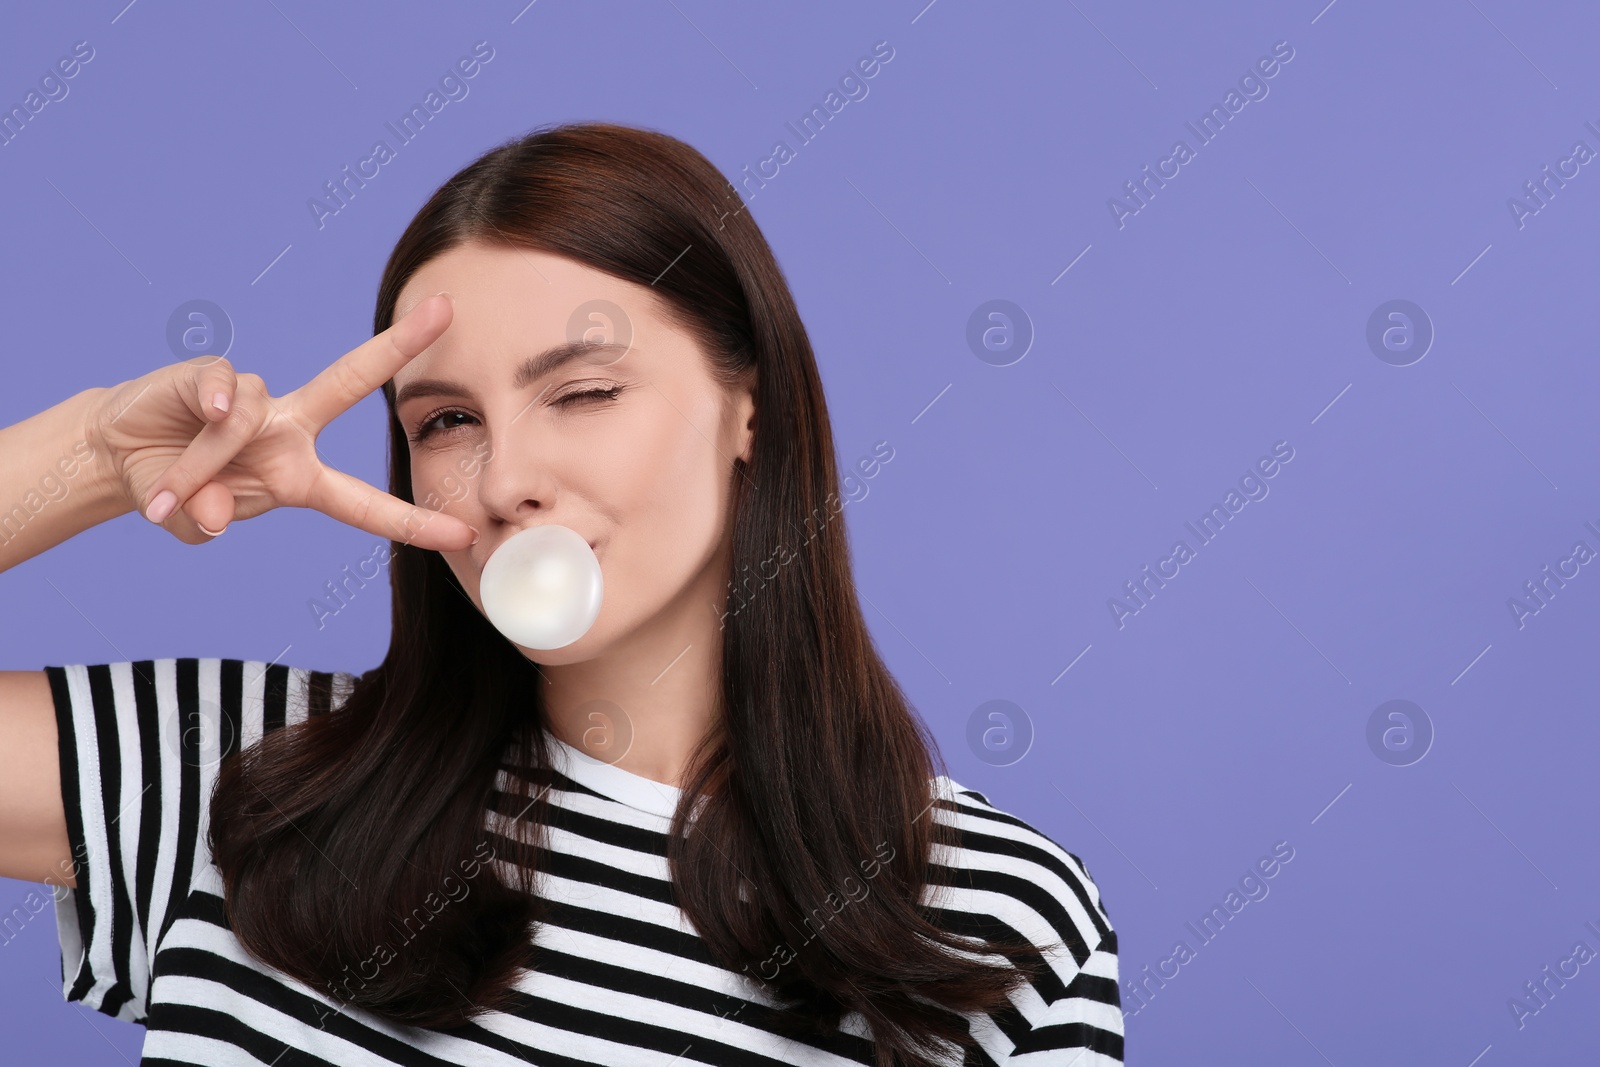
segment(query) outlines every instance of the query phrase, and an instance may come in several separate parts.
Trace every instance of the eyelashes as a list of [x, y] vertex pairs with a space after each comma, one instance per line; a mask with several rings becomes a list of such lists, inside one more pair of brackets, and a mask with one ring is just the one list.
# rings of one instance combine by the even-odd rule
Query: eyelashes
[[[551, 402], [551, 406], [564, 410], [569, 408], [616, 400], [624, 388], [618, 384], [607, 387], [572, 392]], [[466, 418], [474, 418], [471, 414], [458, 408], [446, 406], [431, 411], [419, 422], [417, 430], [409, 435], [411, 443], [418, 443], [442, 433], [448, 434], [450, 430], [465, 428], [460, 424], [449, 427], [437, 427], [433, 425], [440, 419], [453, 415], [460, 415]]]
[[415, 443], [430, 437], [434, 432], [432, 423], [442, 416], [449, 414], [466, 414], [453, 409], [441, 408], [427, 414], [419, 425], [417, 430], [409, 435], [410, 440]]

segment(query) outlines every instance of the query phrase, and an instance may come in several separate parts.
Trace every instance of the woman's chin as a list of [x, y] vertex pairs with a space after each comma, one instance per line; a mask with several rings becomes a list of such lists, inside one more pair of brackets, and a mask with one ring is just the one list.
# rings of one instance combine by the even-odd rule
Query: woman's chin
[[580, 662], [594, 658], [601, 651], [605, 644], [604, 638], [596, 632], [597, 627], [593, 627], [575, 642], [555, 649], [535, 649], [517, 645], [525, 657], [533, 662], [542, 666], [557, 666]]

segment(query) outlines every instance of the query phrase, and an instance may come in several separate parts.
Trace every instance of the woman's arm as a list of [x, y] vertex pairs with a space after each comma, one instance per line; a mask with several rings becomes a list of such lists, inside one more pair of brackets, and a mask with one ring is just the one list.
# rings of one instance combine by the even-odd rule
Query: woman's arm
[[[0, 571], [4, 571], [100, 523], [134, 510], [102, 444], [95, 438], [93, 415], [111, 389], [89, 388], [20, 423], [0, 429]], [[4, 714], [3, 691], [0, 691], [0, 715]]]
[[58, 737], [54, 703], [48, 678], [44, 670], [0, 670], [0, 876], [75, 887], [76, 879], [67, 829], [58, 758]]
[[[105, 449], [94, 439], [92, 415], [109, 390], [97, 387], [85, 390], [28, 419], [0, 431], [0, 572], [39, 554], [90, 527], [134, 509], [119, 481], [113, 476]], [[45, 671], [39, 670], [0, 670], [0, 876], [70, 886], [76, 886], [60, 784], [54, 701]]]

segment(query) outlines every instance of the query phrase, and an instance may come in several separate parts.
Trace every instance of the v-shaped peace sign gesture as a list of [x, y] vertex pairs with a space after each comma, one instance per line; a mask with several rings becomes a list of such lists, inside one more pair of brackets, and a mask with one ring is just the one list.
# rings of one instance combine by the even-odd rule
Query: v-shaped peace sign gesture
[[109, 390], [89, 430], [92, 445], [101, 448], [133, 507], [186, 543], [200, 543], [220, 534], [229, 522], [254, 517], [279, 506], [309, 507], [370, 533], [432, 550], [460, 550], [476, 539], [473, 529], [459, 519], [410, 504], [321, 462], [314, 439], [332, 420], [379, 387], [445, 331], [454, 313], [448, 296], [441, 294], [423, 299], [393, 325], [340, 357], [301, 387], [281, 397], [271, 397], [259, 375], [237, 372], [223, 357], [203, 356], [169, 365]]

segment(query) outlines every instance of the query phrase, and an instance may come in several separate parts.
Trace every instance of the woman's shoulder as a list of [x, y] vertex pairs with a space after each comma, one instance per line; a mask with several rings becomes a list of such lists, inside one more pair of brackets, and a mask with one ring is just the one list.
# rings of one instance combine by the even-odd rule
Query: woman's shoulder
[[934, 862], [947, 868], [943, 880], [962, 905], [974, 907], [1018, 930], [1037, 929], [1040, 922], [1047, 923], [1076, 956], [1085, 956], [1095, 948], [1113, 949], [1115, 935], [1102, 894], [1084, 859], [1029, 821], [993, 803], [987, 795], [942, 774], [931, 781], [930, 793], [937, 820], [956, 829], [955, 847], [936, 850]]

